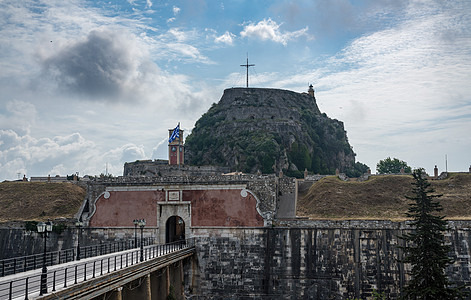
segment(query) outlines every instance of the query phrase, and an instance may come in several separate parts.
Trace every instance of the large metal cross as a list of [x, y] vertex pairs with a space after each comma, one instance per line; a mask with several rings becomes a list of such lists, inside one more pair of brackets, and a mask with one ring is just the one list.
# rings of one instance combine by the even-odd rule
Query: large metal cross
[[246, 75], [246, 86], [248, 89], [249, 82], [249, 78], [248, 80], [249, 74], [249, 67], [254, 66], [256, 65], [254, 64], [249, 64], [248, 59], [248, 54], [247, 57], [247, 61], [245, 65], [239, 65], [245, 67], [246, 67], [247, 70]]

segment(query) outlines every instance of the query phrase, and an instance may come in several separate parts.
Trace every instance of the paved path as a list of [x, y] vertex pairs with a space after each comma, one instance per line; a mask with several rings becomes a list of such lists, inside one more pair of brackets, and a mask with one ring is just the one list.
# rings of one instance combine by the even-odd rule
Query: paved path
[[[47, 274], [47, 289], [49, 293], [72, 285], [122, 269], [140, 262], [140, 248], [133, 249], [89, 258], [48, 267]], [[7, 276], [0, 278], [0, 299], [22, 299], [33, 299], [39, 296], [42, 268], [34, 270]], [[177, 244], [173, 245], [153, 245], [145, 247], [143, 253], [143, 261], [151, 259], [185, 248], [184, 244]]]

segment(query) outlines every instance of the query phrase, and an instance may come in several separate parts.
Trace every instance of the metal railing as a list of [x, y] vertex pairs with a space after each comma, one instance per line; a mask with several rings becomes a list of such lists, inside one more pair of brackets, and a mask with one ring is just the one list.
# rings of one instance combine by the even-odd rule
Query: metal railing
[[[44, 253], [5, 259], [0, 260], [0, 277], [6, 276], [41, 268], [43, 264], [43, 259]], [[131, 249], [139, 247], [139, 241], [136, 246], [134, 240], [127, 241], [121, 241], [109, 243], [105, 243], [80, 247], [80, 259], [98, 256]], [[76, 260], [77, 256], [77, 248], [46, 252], [46, 266], [50, 266], [64, 263]], [[142, 240], [145, 247], [154, 243], [154, 238], [150, 237]]]
[[[82, 262], [78, 261], [74, 264], [55, 268], [47, 271], [47, 291], [54, 292], [58, 289], [66, 288], [71, 285], [86, 281], [139, 263], [141, 259], [141, 249], [137, 249], [113, 255], [111, 255], [91, 261]], [[41, 282], [41, 271], [37, 273], [19, 278], [0, 281], [0, 299], [29, 299], [28, 296], [36, 296], [39, 294]], [[155, 245], [147, 246], [143, 251], [143, 261], [155, 258], [176, 251], [188, 248], [194, 246], [194, 239], [188, 239], [176, 242], [160, 245]]]

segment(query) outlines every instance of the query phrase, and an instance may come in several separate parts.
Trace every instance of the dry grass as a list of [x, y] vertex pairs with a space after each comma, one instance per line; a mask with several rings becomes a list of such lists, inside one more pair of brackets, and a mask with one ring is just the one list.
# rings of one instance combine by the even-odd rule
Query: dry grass
[[70, 218], [76, 214], [85, 197], [86, 192], [84, 188], [71, 183], [50, 183], [28, 182], [2, 182], [0, 185], [0, 222], [20, 220], [37, 220], [52, 219], [61, 217]]
[[[405, 214], [408, 208], [409, 200], [404, 197], [411, 194], [412, 176], [386, 176], [374, 176], [363, 182], [344, 182], [333, 176], [325, 178], [317, 182], [305, 193], [299, 195], [297, 207], [297, 215], [314, 219], [365, 219], [392, 220], [397, 221], [406, 219]], [[447, 219], [471, 219], [471, 174], [451, 174], [446, 180], [429, 180], [437, 194], [443, 194], [442, 198], [438, 198], [444, 209], [441, 214], [445, 215]]]

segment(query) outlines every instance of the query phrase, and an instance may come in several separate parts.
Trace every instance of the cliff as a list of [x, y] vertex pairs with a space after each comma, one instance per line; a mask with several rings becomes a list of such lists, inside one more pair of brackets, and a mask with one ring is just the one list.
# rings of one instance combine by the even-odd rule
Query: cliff
[[355, 164], [355, 154], [349, 144], [342, 122], [328, 117], [318, 109], [315, 98], [307, 94], [277, 89], [243, 88], [232, 88], [225, 90], [220, 102], [214, 105], [197, 121], [193, 130], [186, 140], [186, 162], [195, 165], [217, 165], [229, 167], [233, 171], [270, 173], [282, 171], [288, 175], [301, 176], [305, 168], [312, 173], [334, 174], [336, 170], [352, 173], [357, 165], [358, 173], [366, 171], [367, 166]]

